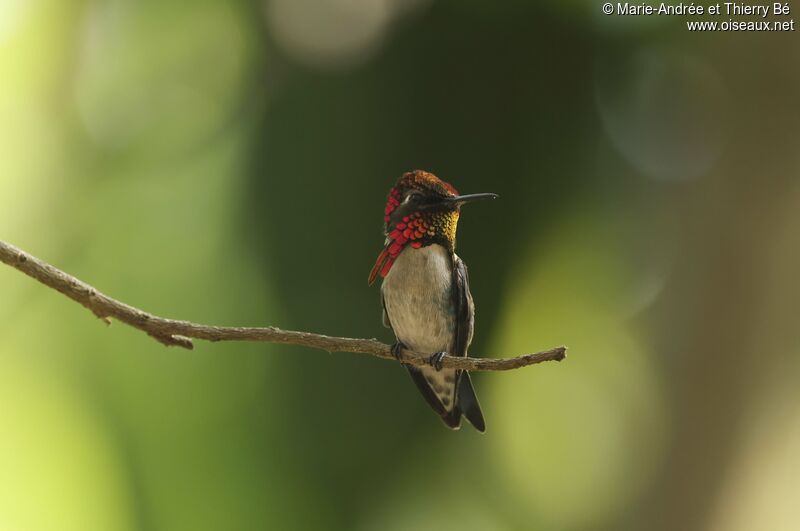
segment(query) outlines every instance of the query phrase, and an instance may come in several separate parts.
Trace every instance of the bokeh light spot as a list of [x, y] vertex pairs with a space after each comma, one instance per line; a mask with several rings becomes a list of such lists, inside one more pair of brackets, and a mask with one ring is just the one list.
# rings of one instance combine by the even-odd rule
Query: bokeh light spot
[[712, 66], [697, 57], [654, 48], [647, 48], [628, 55], [615, 53], [597, 60], [595, 70], [595, 94], [597, 106], [607, 137], [625, 159], [644, 176], [659, 180], [685, 180], [700, 176], [710, 170], [719, 157], [724, 140], [723, 127], [725, 91]]

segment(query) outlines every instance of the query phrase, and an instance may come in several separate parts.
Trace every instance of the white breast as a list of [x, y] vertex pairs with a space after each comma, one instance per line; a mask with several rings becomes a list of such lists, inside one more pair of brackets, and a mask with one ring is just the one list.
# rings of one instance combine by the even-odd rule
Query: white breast
[[418, 249], [407, 247], [402, 251], [392, 266], [382, 285], [382, 293], [389, 320], [397, 338], [409, 348], [420, 353], [427, 354], [450, 350], [453, 342], [455, 327], [455, 317], [453, 309], [451, 285], [452, 281], [452, 259], [449, 251], [440, 245], [434, 244]]

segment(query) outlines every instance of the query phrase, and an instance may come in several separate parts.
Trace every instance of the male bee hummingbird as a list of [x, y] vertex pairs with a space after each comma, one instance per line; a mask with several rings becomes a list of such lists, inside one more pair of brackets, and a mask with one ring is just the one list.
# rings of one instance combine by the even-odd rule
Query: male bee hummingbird
[[488, 193], [460, 195], [454, 187], [428, 172], [417, 170], [403, 174], [389, 194], [384, 214], [385, 245], [368, 277], [371, 285], [379, 274], [383, 279], [381, 290], [384, 325], [392, 329], [397, 340], [392, 350], [398, 358], [402, 349], [429, 357], [430, 366], [405, 366], [427, 403], [451, 429], [459, 429], [462, 415], [480, 432], [485, 431], [485, 422], [468, 373], [461, 370], [442, 368], [441, 363], [444, 354], [465, 357], [472, 339], [474, 324], [474, 306], [468, 283], [467, 268], [455, 252], [456, 230], [462, 204], [477, 200], [497, 198], [495, 194]]

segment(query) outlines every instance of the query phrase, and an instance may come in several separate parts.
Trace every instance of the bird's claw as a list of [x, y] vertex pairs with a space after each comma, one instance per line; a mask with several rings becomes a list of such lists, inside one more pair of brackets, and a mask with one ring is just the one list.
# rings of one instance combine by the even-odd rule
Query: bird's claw
[[443, 360], [447, 352], [441, 351], [443, 352], [438, 352], [430, 356], [428, 360], [430, 365], [436, 369], [436, 371], [441, 371], [442, 367]]
[[391, 352], [398, 362], [402, 363], [403, 357], [402, 350], [406, 348], [402, 343], [398, 341], [398, 342], [394, 343], [391, 348]]

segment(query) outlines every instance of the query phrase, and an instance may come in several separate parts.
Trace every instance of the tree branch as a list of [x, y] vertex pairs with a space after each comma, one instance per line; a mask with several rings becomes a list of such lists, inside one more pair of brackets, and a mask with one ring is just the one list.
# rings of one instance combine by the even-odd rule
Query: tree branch
[[[306, 346], [331, 352], [347, 352], [367, 354], [384, 359], [396, 359], [389, 346], [374, 339], [362, 339], [335, 337], [306, 332], [282, 330], [274, 327], [226, 327], [198, 324], [187, 321], [167, 319], [151, 314], [107, 296], [84, 282], [13, 246], [0, 240], [0, 260], [84, 306], [109, 325], [111, 317], [146, 333], [164, 345], [193, 349], [192, 338], [210, 341], [258, 341]], [[566, 356], [566, 347], [561, 346], [537, 353], [510, 358], [493, 359], [445, 356], [442, 361], [442, 367], [476, 371], [501, 371], [519, 368], [547, 361], [562, 361]], [[413, 365], [429, 365], [428, 356], [405, 351], [401, 355], [402, 363]]]

